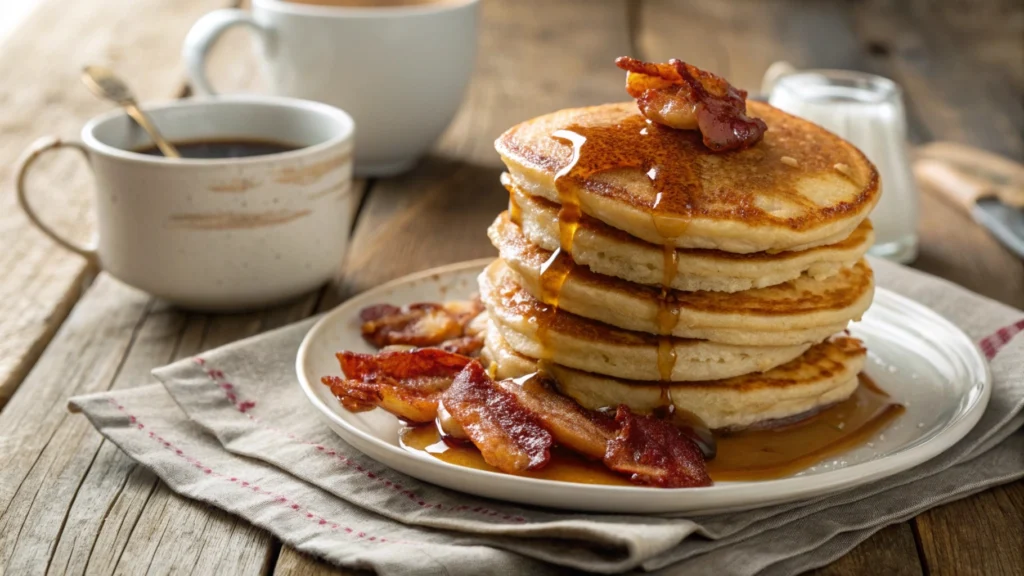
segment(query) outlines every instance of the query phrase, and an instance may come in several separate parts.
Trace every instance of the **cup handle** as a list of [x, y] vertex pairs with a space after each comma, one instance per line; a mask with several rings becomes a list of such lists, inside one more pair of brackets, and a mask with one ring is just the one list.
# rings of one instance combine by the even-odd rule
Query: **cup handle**
[[28, 201], [26, 185], [27, 176], [34, 163], [46, 152], [64, 147], [73, 148], [81, 152], [91, 167], [91, 162], [88, 150], [82, 143], [75, 141], [63, 141], [58, 138], [48, 136], [36, 140], [26, 151], [18, 163], [16, 170], [16, 182], [17, 198], [20, 206], [32, 223], [45, 234], [62, 246], [84, 257], [92, 265], [97, 265], [99, 261], [96, 245], [86, 246], [80, 245], [63, 237], [40, 219]]
[[182, 56], [190, 83], [198, 95], [216, 95], [215, 91], [209, 82], [206, 72], [206, 61], [209, 51], [227, 29], [237, 25], [245, 25], [256, 31], [264, 43], [268, 36], [268, 29], [256, 21], [249, 12], [239, 9], [221, 9], [209, 13], [200, 18], [191, 28], [184, 41]]
[[762, 78], [761, 93], [763, 97], [767, 99], [770, 96], [775, 84], [781, 77], [798, 71], [793, 65], [785, 61], [776, 61], [767, 68]]

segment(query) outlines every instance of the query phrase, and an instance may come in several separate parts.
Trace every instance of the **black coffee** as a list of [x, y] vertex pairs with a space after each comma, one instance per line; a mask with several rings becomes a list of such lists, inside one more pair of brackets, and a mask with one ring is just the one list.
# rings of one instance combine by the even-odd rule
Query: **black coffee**
[[[202, 159], [239, 158], [276, 154], [296, 150], [303, 147], [287, 143], [265, 140], [232, 138], [234, 139], [172, 142], [183, 158]], [[153, 145], [135, 151], [147, 155], [163, 156], [157, 146]]]

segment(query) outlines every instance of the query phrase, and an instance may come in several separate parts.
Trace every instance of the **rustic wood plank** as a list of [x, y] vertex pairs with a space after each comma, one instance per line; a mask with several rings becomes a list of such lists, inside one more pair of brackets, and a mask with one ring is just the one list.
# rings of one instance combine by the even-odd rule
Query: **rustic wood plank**
[[[104, 441], [70, 506], [67, 522], [68, 527], [57, 543], [51, 566], [66, 566], [65, 573], [84, 573], [87, 566], [92, 573], [112, 574], [139, 519], [159, 484], [157, 477], [137, 464], [112, 443]], [[139, 366], [134, 378], [118, 377], [111, 388], [129, 387], [152, 381], [148, 371], [153, 367], [199, 351], [208, 322], [206, 317], [153, 309], [145, 320], [137, 344], [129, 354], [124, 366]], [[166, 326], [165, 331], [156, 331], [153, 326]], [[146, 338], [147, 331], [152, 333], [152, 338]]]
[[[258, 315], [241, 324], [243, 331], [213, 330], [205, 337], [206, 318], [182, 316], [161, 306], [147, 314], [150, 298], [103, 277], [76, 312], [77, 320], [52, 345], [7, 411], [0, 415], [0, 443], [17, 448], [16, 459], [0, 474], [0, 532], [0, 564], [11, 573], [43, 572], [50, 567], [59, 572], [113, 571], [131, 543], [146, 542], [160, 558], [149, 563], [155, 570], [221, 564], [240, 574], [265, 565], [273, 548], [268, 535], [223, 513], [211, 514], [207, 507], [176, 497], [111, 444], [104, 442], [82, 417], [68, 418], [60, 406], [73, 394], [138, 384], [150, 380], [148, 370], [173, 358], [172, 350], [195, 354], [201, 342], [213, 345], [252, 333], [251, 326], [260, 326]], [[171, 3], [155, 0], [142, 3], [75, 4], [73, 14], [55, 2], [46, 2], [7, 46], [0, 64], [6, 78], [34, 74], [43, 79], [5, 84], [19, 87], [20, 107], [4, 107], [19, 118], [40, 118], [32, 123], [12, 124], [6, 116], [0, 117], [0, 131], [16, 136], [3, 141], [23, 148], [34, 130], [70, 131], [106, 106], [78, 88], [77, 73], [84, 62], [111, 63], [132, 82], [143, 99], [181, 94], [182, 76], [176, 64], [184, 32], [201, 13], [231, 4], [222, 0], [194, 0]], [[48, 240], [23, 232], [24, 222], [1, 226], [17, 250], [3, 253], [18, 264], [0, 287], [0, 343], [0, 398], [9, 392], [63, 318], [79, 291], [76, 281], [85, 272], [80, 262], [59, 252]], [[84, 171], [77, 172], [65, 157], [46, 166], [39, 203], [65, 207], [58, 217], [78, 224], [78, 236], [90, 228], [90, 219], [79, 216], [92, 210]], [[140, 536], [151, 526], [171, 527], [170, 542]], [[27, 52], [63, 66], [57, 71], [40, 75], [41, 63], [23, 57]], [[31, 309], [6, 295], [8, 289], [34, 297]], [[30, 323], [16, 327], [27, 344], [7, 336], [11, 319]], [[295, 304], [298, 316], [309, 314], [316, 297]], [[54, 309], [49, 290], [63, 291], [62, 309]], [[146, 48], [146, 58], [124, 58], [128, 48]], [[56, 202], [55, 182], [66, 184], [61, 192], [75, 196]], [[179, 537], [191, 527], [198, 536], [190, 540]], [[166, 60], [167, 66], [152, 67], [153, 60]], [[0, 102], [14, 97], [0, 89]], [[138, 26], [139, 21], [158, 22], [159, 26]], [[129, 561], [145, 556], [133, 549]], [[17, 154], [0, 144], [0, 154]], [[45, 323], [37, 321], [38, 314], [50, 314]], [[32, 111], [31, 106], [45, 106], [45, 113]], [[189, 548], [187, 542], [214, 544]], [[34, 266], [39, 259], [49, 263], [44, 267]], [[13, 238], [33, 240], [16, 244]], [[32, 412], [47, 409], [45, 417]], [[18, 370], [2, 364], [15, 362]]]
[[[133, 508], [124, 504], [125, 515], [113, 521], [105, 520], [98, 530], [97, 541], [112, 541], [117, 544], [104, 553], [116, 557], [116, 563], [89, 562], [89, 570], [106, 567], [115, 571], [130, 571], [131, 567], [144, 564], [159, 573], [180, 570], [194, 566], [219, 566], [217, 574], [250, 574], [260, 570], [269, 559], [273, 548], [270, 535], [229, 514], [203, 504], [176, 495], [154, 477], [150, 476], [126, 486], [116, 497], [114, 504], [134, 502], [142, 494], [151, 494], [143, 506]], [[196, 317], [194, 321], [206, 324], [202, 338], [183, 343], [176, 352], [176, 357], [183, 357], [301, 319], [312, 311], [319, 295], [311, 294], [292, 304], [262, 312], [232, 316]], [[122, 527], [126, 519], [133, 525], [126, 535]]]
[[[73, 394], [134, 386], [153, 381], [149, 373], [154, 366], [309, 316], [319, 298], [319, 291], [283, 307], [255, 313], [215, 317], [183, 314], [103, 275], [77, 307], [7, 411], [0, 415], [0, 432], [7, 432], [11, 426], [42, 445], [22, 446], [27, 465], [16, 459], [12, 471], [28, 470], [0, 521], [3, 534], [1, 564], [14, 573], [43, 572], [49, 567], [63, 573], [132, 571], [140, 565], [158, 573], [200, 566], [220, 566], [219, 574], [249, 574], [267, 564], [273, 547], [270, 535], [224, 512], [175, 495], [153, 475], [137, 467], [122, 452], [99, 436], [84, 418], [69, 415], [60, 406]], [[49, 426], [32, 425], [39, 415], [27, 414], [16, 422], [12, 416], [22, 413], [21, 398], [30, 404], [48, 394], [54, 399], [49, 410], [55, 423]], [[76, 353], [84, 364], [60, 361]], [[81, 373], [80, 384], [62, 372]], [[85, 366], [97, 366], [90, 372]]]
[[918, 537], [929, 574], [936, 576], [945, 575], [1024, 575], [1024, 483], [1018, 482], [1013, 484], [999, 487], [930, 511], [918, 517], [916, 524]]
[[988, 231], [926, 186], [922, 186], [921, 203], [921, 220], [919, 226], [920, 251], [914, 267], [957, 283], [973, 291], [1018, 308], [1024, 308], [1024, 263], [1001, 245]]
[[341, 569], [316, 558], [299, 552], [288, 546], [283, 546], [273, 572], [274, 576], [369, 576], [372, 572]]
[[784, 59], [799, 68], [825, 67], [832, 68], [856, 68], [862, 54], [860, 44], [850, 25], [848, 6], [838, 2], [801, 2], [793, 0], [718, 2], [711, 0], [643, 0], [637, 15], [637, 52], [642, 58], [664, 61], [670, 58], [678, 58], [723, 75], [732, 83], [755, 94], [759, 92], [763, 73], [771, 63]]
[[[229, 5], [229, 0], [113, 0], [105, 2], [65, 2], [58, 0], [43, 0], [0, 46], [0, 179], [6, 191], [0, 195], [0, 268], [5, 271], [0, 283], [0, 407], [11, 396], [80, 295], [82, 285], [88, 276], [84, 260], [60, 247], [34, 229], [18, 208], [11, 190], [15, 161], [27, 145], [39, 136], [51, 134], [69, 138], [77, 137], [86, 119], [111, 108], [83, 89], [77, 76], [85, 63], [108, 64], [129, 80], [141, 100], [166, 99], [180, 93], [183, 77], [179, 62], [181, 39], [193, 21], [206, 11]], [[87, 241], [93, 230], [92, 178], [78, 154], [65, 153], [39, 163], [31, 182], [35, 206], [42, 207], [47, 220], [76, 240]]]
[[[1020, 40], [1024, 35], [1024, 5], [1011, 1], [992, 2], [977, 10], [954, 12], [935, 2], [903, 2], [877, 0], [856, 4], [854, 15], [864, 44], [870, 47], [866, 66], [901, 83], [911, 116], [911, 136], [915, 141], [950, 140], [977, 146], [1020, 160], [1024, 159], [1024, 111], [1020, 98], [1024, 73], [1024, 48]], [[983, 227], [979, 226], [925, 187], [921, 195], [920, 254], [916, 267], [1018, 308], [1024, 307], [1024, 263], [998, 243]]]
[[1018, 160], [1024, 159], [1024, 111], [1020, 98], [1024, 73], [1021, 39], [1024, 35], [1024, 6], [1014, 0], [996, 0], [969, 10], [958, 10], [951, 6], [927, 0], [872, 0], [857, 5], [856, 12], [863, 35], [882, 49], [874, 51], [889, 70], [888, 75], [899, 82], [917, 110], [931, 137], [982, 147]]
[[[113, 509], [115, 496], [125, 489], [125, 483], [140, 472], [144, 473], [150, 485], [147, 496], [156, 480], [155, 476], [143, 471], [116, 446], [101, 439], [101, 444], [86, 474], [73, 497], [53, 503], [69, 507], [63, 529], [54, 539], [56, 543], [49, 569], [62, 573], [82, 573], [92, 554], [104, 555], [114, 551], [109, 542], [98, 547], [95, 536], [101, 524], [112, 514], [118, 515]], [[143, 320], [131, 349], [111, 387], [120, 388], [151, 381], [149, 371], [154, 363], [167, 363], [172, 359], [186, 325], [185, 317], [164, 309], [150, 310]], [[141, 303], [150, 301], [145, 295], [136, 292], [131, 295]], [[25, 522], [38, 521], [41, 517], [30, 515]], [[67, 422], [73, 424], [81, 418], [72, 418]]]
[[[131, 567], [145, 563], [156, 573], [190, 570], [192, 566], [219, 566], [218, 574], [252, 574], [268, 561], [272, 548], [272, 537], [266, 532], [213, 507], [178, 496], [160, 482], [152, 497], [146, 505], [126, 542], [115, 571], [129, 571]], [[286, 306], [256, 313], [210, 317], [208, 328], [197, 350], [182, 351], [181, 356], [187, 356], [299, 320], [309, 315], [315, 307], [320, 293], [314, 293]]]
[[87, 471], [100, 442], [100, 437], [83, 418], [68, 416], [65, 406], [69, 396], [104, 390], [115, 377], [145, 315], [148, 301], [135, 290], [102, 276], [97, 283], [98, 290], [86, 296], [82, 305], [66, 321], [36, 367], [25, 380], [25, 385], [0, 415], [0, 445], [6, 457], [0, 473], [0, 566], [6, 566], [11, 574], [32, 572], [45, 568], [63, 524], [63, 513], [57, 510], [61, 503], [69, 501], [78, 489], [78, 479]]
[[888, 576], [915, 576], [924, 574], [922, 567], [918, 562], [908, 560], [907, 551], [915, 549], [914, 535], [909, 523], [905, 522], [888, 526], [838, 560], [827, 566], [811, 572], [816, 576], [837, 576], [871, 574], [884, 574]]
[[174, 494], [165, 484], [158, 482], [153, 495], [147, 503], [112, 573], [126, 574], [136, 572], [140, 566], [145, 566], [144, 573], [163, 574], [189, 572], [199, 569], [200, 573], [250, 575], [259, 573], [268, 560], [272, 549], [272, 540], [269, 534], [243, 520], [222, 511]]

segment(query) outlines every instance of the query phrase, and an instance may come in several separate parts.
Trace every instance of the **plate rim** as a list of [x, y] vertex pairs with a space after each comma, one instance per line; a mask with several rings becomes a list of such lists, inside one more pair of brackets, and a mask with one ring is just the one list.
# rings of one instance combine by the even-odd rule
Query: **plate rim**
[[[429, 456], [415, 454], [384, 441], [353, 426], [322, 401], [305, 374], [303, 364], [317, 335], [357, 302], [375, 293], [381, 292], [432, 276], [450, 275], [483, 268], [496, 258], [488, 257], [449, 264], [408, 274], [363, 291], [347, 299], [323, 315], [305, 334], [296, 355], [295, 368], [300, 387], [308, 400], [330, 424], [336, 435], [343, 436], [336, 427], [399, 458], [410, 458], [436, 468], [439, 473], [456, 472], [466, 475], [467, 481], [496, 479], [521, 484], [523, 489], [537, 488], [560, 489], [585, 487], [597, 497], [632, 496], [643, 494], [658, 494], [666, 497], [673, 494], [710, 495], [727, 498], [735, 492], [745, 492], [752, 486], [771, 488], [771, 493], [766, 493], [764, 502], [739, 507], [745, 509], [803, 499], [802, 493], [814, 491], [805, 498], [812, 498], [895, 475], [922, 464], [951, 448], [971, 431], [986, 411], [992, 391], [991, 369], [977, 344], [961, 329], [944, 316], [917, 301], [882, 287], [876, 287], [876, 296], [882, 294], [902, 305], [914, 308], [951, 329], [952, 334], [972, 351], [967, 360], [980, 366], [982, 374], [981, 392], [973, 402], [947, 422], [937, 435], [910, 449], [908, 453], [887, 455], [849, 466], [804, 477], [792, 476], [771, 480], [744, 482], [725, 482], [706, 487], [686, 488], [663, 488], [574, 483], [518, 476], [457, 466]], [[346, 438], [340, 438], [370, 459], [380, 462]], [[436, 483], [396, 469], [395, 471], [428, 483]], [[713, 506], [713, 510], [734, 509], [727, 506]], [[894, 466], [891, 458], [900, 458]], [[507, 501], [524, 502], [510, 497]], [[813, 481], [813, 486], [800, 485]], [[380, 464], [393, 469], [389, 464]]]

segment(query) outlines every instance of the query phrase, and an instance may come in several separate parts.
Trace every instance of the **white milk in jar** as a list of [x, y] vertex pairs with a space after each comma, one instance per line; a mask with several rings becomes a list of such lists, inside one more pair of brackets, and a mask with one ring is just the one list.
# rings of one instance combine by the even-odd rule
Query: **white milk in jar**
[[882, 77], [858, 72], [834, 70], [812, 70], [787, 74], [777, 80], [771, 90], [769, 102], [778, 108], [816, 123], [846, 139], [859, 148], [876, 166], [881, 177], [882, 195], [870, 218], [875, 228], [876, 242], [869, 253], [904, 263], [916, 258], [917, 244], [918, 199], [909, 161], [906, 138], [906, 120], [900, 89], [895, 83]]

